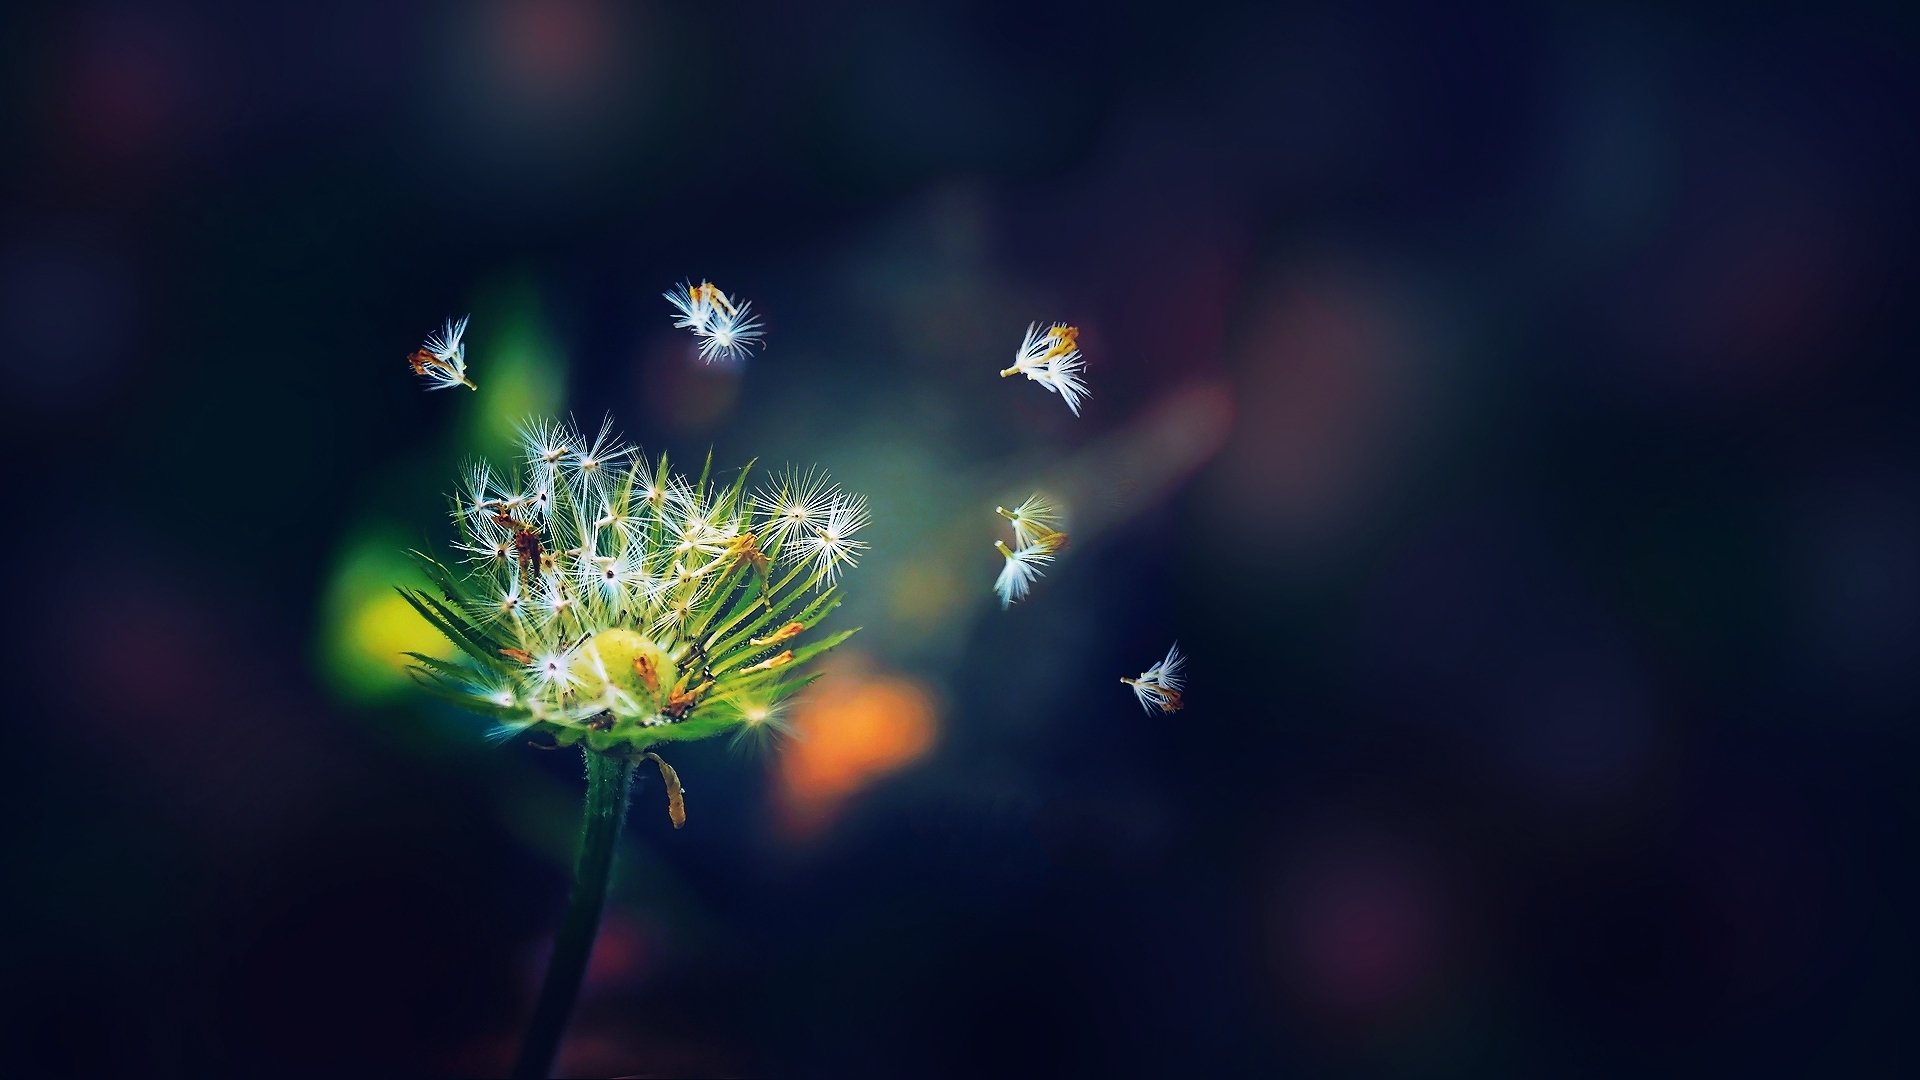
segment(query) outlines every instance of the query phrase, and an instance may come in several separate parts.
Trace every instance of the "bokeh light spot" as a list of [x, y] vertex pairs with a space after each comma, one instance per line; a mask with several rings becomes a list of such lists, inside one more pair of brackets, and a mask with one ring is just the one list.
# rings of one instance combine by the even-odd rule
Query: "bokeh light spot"
[[338, 692], [351, 699], [366, 701], [390, 697], [411, 686], [406, 651], [450, 659], [454, 647], [413, 610], [394, 588], [399, 584], [425, 585], [404, 554], [407, 545], [391, 532], [375, 529], [350, 539], [338, 562], [323, 604], [320, 640], [322, 672]]
[[874, 673], [860, 656], [847, 656], [828, 666], [823, 679], [800, 698], [792, 719], [795, 740], [780, 759], [777, 793], [783, 827], [796, 836], [813, 836], [830, 824], [853, 795], [925, 754], [934, 744], [938, 723], [933, 696], [922, 683], [901, 675]]

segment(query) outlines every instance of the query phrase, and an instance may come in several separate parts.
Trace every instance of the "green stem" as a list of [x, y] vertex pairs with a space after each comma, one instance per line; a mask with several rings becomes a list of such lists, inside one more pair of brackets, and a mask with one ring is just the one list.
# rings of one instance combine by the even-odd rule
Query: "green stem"
[[605, 901], [614, 852], [627, 808], [633, 765], [623, 757], [586, 751], [588, 783], [580, 846], [575, 867], [573, 890], [555, 945], [533, 1018], [511, 1075], [524, 1080], [546, 1077], [580, 990]]

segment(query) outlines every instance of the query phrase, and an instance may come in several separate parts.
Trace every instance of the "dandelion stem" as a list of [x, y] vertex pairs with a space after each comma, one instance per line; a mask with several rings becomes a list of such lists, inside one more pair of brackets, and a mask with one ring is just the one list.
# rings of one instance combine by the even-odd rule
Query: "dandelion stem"
[[586, 751], [588, 783], [580, 846], [575, 867], [573, 889], [555, 945], [533, 1018], [512, 1073], [515, 1078], [538, 1078], [548, 1076], [559, 1043], [576, 1002], [604, 906], [615, 847], [627, 809], [633, 765], [624, 757]]

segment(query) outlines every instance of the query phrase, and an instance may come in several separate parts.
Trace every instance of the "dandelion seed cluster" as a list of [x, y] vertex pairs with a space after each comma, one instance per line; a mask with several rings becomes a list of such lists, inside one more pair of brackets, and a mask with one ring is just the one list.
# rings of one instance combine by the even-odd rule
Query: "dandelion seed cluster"
[[521, 460], [506, 472], [479, 461], [470, 467], [452, 510], [463, 539], [455, 547], [468, 569], [459, 573], [427, 554], [415, 553], [436, 591], [402, 590], [411, 603], [467, 654], [457, 665], [415, 653], [419, 681], [445, 699], [497, 718], [502, 737], [521, 731], [542, 731], [560, 744], [639, 751], [659, 741], [692, 739], [773, 722], [783, 701], [810, 680], [802, 667], [853, 632], [803, 642], [835, 606], [837, 577], [856, 565], [866, 545], [858, 535], [870, 522], [865, 498], [839, 490], [822, 472], [790, 470], [749, 491], [747, 469], [723, 486], [706, 469], [696, 481], [672, 471], [664, 454], [652, 463], [614, 434], [610, 420], [591, 439], [567, 421], [537, 420], [524, 425]]
[[[1054, 528], [1057, 508], [1037, 493], [1012, 511], [998, 506], [996, 512], [1008, 520], [1014, 530], [1014, 547], [996, 539], [995, 546], [1004, 558], [993, 587], [1004, 609], [1026, 598], [1032, 587], [1067, 543], [1067, 535]], [[1084, 359], [1078, 347], [1078, 328], [1064, 323], [1030, 323], [1011, 366], [1000, 371], [1001, 378], [1021, 374], [1059, 396], [1077, 418], [1081, 400], [1090, 394], [1084, 378]], [[1183, 708], [1181, 670], [1186, 662], [1175, 643], [1163, 660], [1135, 677], [1122, 677], [1146, 710], [1170, 714]]]
[[728, 295], [710, 282], [703, 280], [698, 286], [683, 282], [662, 295], [679, 314], [673, 319], [676, 327], [692, 330], [699, 343], [699, 353], [704, 361], [740, 359], [749, 356], [762, 341], [764, 332], [757, 317], [751, 314], [751, 302], [742, 300], [736, 304]]
[[999, 372], [1003, 378], [1022, 373], [1030, 380], [1059, 395], [1075, 416], [1079, 415], [1081, 398], [1091, 395], [1083, 376], [1085, 363], [1077, 342], [1078, 328], [1064, 323], [1049, 324], [1044, 330], [1038, 323], [1030, 323], [1012, 366]]
[[998, 505], [994, 511], [1009, 522], [1014, 533], [1015, 547], [1009, 548], [1004, 541], [995, 540], [995, 546], [1005, 561], [993, 587], [1004, 608], [1024, 599], [1030, 590], [1033, 582], [1043, 576], [1041, 567], [1050, 564], [1069, 542], [1067, 534], [1054, 528], [1058, 521], [1058, 508], [1043, 495], [1035, 493], [1013, 510]]

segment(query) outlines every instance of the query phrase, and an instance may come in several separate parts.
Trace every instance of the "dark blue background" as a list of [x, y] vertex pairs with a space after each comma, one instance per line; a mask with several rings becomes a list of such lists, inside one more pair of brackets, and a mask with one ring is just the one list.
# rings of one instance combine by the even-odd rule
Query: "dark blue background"
[[[1307, 1075], [1889, 1074], [1908, 1051], [1916, 961], [1909, 876], [1920, 510], [1914, 500], [1912, 13], [1816, 4], [1800, 10], [1350, 5], [943, 6], [475, 5], [306, 12], [78, 3], [5, 15], [6, 209], [0, 227], [0, 353], [6, 364], [16, 706], [8, 743], [8, 1070], [22, 1074], [487, 1074], [509, 1060], [560, 905], [578, 761], [480, 741], [481, 730], [410, 699], [344, 695], [326, 660], [326, 586], [369, 521], [443, 543], [441, 508], [506, 324], [530, 318], [567, 371], [554, 400], [676, 454], [824, 462], [875, 499], [874, 555], [849, 584], [861, 655], [937, 703], [933, 747], [796, 831], [771, 759], [683, 748], [692, 822], [677, 834], [642, 791], [602, 952], [562, 1064], [580, 1073], [969, 1075], [1046, 1072]], [[1088, 526], [1027, 606], [992, 608], [992, 508], [1053, 469]], [[657, 293], [683, 276], [710, 276], [768, 315], [766, 354], [726, 372], [690, 367]], [[1034, 386], [994, 378], [1029, 319], [1081, 324], [1094, 396], [1078, 422]], [[472, 310], [475, 394], [421, 394], [401, 359], [442, 316]], [[1187, 712], [1145, 718], [1118, 684], [1178, 638], [1193, 658]]]

